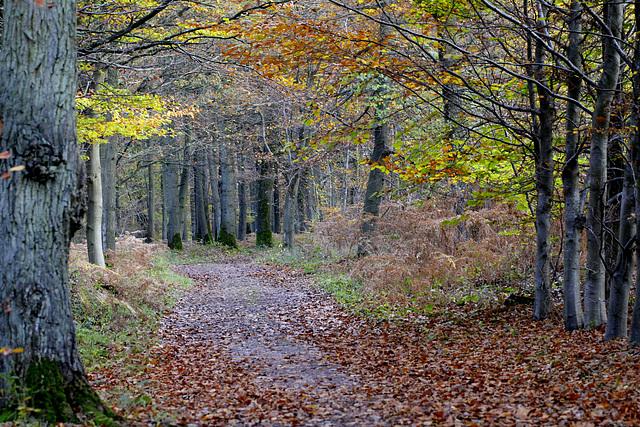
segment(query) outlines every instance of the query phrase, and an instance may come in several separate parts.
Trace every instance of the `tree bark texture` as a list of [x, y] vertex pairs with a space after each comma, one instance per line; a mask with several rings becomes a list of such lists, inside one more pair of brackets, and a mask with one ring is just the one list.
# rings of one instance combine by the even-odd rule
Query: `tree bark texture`
[[[580, 110], [577, 103], [569, 101], [567, 105], [566, 113], [565, 162], [562, 172], [562, 176], [565, 205], [564, 269], [563, 278], [564, 319], [566, 331], [570, 331], [582, 328], [584, 324], [584, 317], [580, 289], [580, 265], [581, 239], [584, 226], [584, 219], [580, 195], [580, 172], [578, 158], [580, 151], [578, 128], [580, 124]], [[574, 66], [578, 69], [582, 69], [581, 48], [582, 35], [581, 18], [582, 6], [579, 1], [575, 0], [571, 3], [571, 12], [569, 26], [571, 32], [569, 36], [568, 56]], [[582, 86], [582, 77], [576, 74], [570, 74], [568, 81], [568, 94], [571, 99], [579, 101], [581, 96]]]
[[273, 237], [271, 229], [272, 206], [273, 182], [271, 163], [262, 160], [258, 167], [260, 175], [258, 182], [258, 202], [256, 215], [256, 246], [273, 246]]
[[629, 296], [633, 270], [633, 263], [635, 251], [635, 235], [636, 231], [635, 216], [634, 175], [631, 163], [628, 163], [625, 169], [620, 208], [620, 221], [617, 242], [620, 246], [617, 251], [616, 266], [612, 275], [609, 302], [609, 311], [604, 341], [627, 336], [627, 327]]
[[86, 233], [87, 242], [88, 258], [89, 262], [104, 268], [106, 266], [103, 252], [102, 235], [102, 220], [103, 208], [102, 204], [103, 200], [102, 188], [100, 154], [100, 146], [97, 144], [89, 144], [87, 165], [88, 201]]
[[[538, 105], [538, 122], [535, 130], [534, 143], [536, 170], [536, 186], [537, 194], [536, 217], [536, 259], [534, 305], [533, 318], [541, 321], [547, 317], [551, 303], [550, 252], [550, 241], [551, 211], [554, 188], [553, 128], [555, 109], [553, 97], [548, 87], [544, 65], [547, 55], [546, 48], [539, 40], [536, 44], [534, 73], [537, 83]], [[546, 6], [539, 4], [539, 20], [546, 34]]]
[[[606, 1], [603, 6], [605, 11], [604, 21], [608, 28], [603, 29], [603, 68], [601, 76], [598, 82], [596, 102], [593, 113], [589, 163], [590, 173], [590, 189], [587, 216], [587, 267], [584, 295], [585, 313], [585, 323], [587, 327], [594, 328], [606, 322], [605, 278], [605, 267], [602, 261], [603, 224], [603, 212], [605, 188], [607, 175], [607, 150], [611, 105], [618, 79], [620, 64], [620, 57], [615, 45], [615, 38], [619, 38], [623, 17], [623, 3], [616, 1]], [[612, 36], [606, 35], [609, 30]]]
[[295, 243], [295, 227], [297, 207], [299, 180], [299, 173], [295, 171], [288, 180], [288, 184], [286, 188], [286, 191], [283, 220], [283, 246], [290, 249], [294, 247]]
[[102, 217], [104, 234], [104, 246], [106, 250], [115, 251], [115, 246], [117, 230], [116, 191], [116, 169], [117, 137], [109, 137], [109, 143], [100, 145], [101, 155], [102, 175], [103, 213]]
[[[153, 158], [150, 154], [148, 157], [147, 174], [147, 219], [146, 242], [150, 243], [154, 240], [155, 226], [155, 191], [153, 167]], [[149, 143], [149, 149], [151, 148]]]
[[[0, 54], [0, 151], [10, 151], [13, 157], [3, 161], [5, 166], [25, 165], [24, 171], [13, 173], [9, 179], [0, 180], [0, 284], [0, 347], [19, 348], [24, 351], [0, 358], [0, 389], [10, 390], [9, 376], [14, 375], [18, 382], [39, 391], [30, 393], [29, 407], [40, 409], [38, 416], [52, 423], [74, 419], [73, 408], [82, 407], [85, 414], [106, 412], [96, 394], [89, 385], [78, 355], [75, 331], [70, 305], [67, 267], [70, 238], [80, 222], [81, 204], [79, 187], [84, 183], [79, 176], [82, 166], [77, 150], [75, 97], [76, 81], [76, 2], [68, 0], [60, 0], [49, 7], [31, 2], [5, 2], [3, 19], [2, 50]], [[11, 409], [12, 396], [5, 392], [0, 398], [0, 412]]]
[[222, 146], [221, 167], [221, 180], [222, 184], [221, 201], [221, 221], [219, 241], [224, 244], [231, 247], [237, 248], [237, 193], [235, 173], [235, 162], [233, 150], [228, 144], [223, 142]]

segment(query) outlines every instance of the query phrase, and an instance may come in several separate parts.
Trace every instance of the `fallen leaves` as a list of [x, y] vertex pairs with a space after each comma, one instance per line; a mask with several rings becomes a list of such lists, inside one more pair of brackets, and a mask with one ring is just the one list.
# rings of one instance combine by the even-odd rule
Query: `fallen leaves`
[[[427, 317], [415, 316], [392, 322], [371, 322], [343, 310], [328, 295], [312, 290], [295, 271], [249, 265], [185, 266], [186, 271], [198, 283], [164, 323], [162, 345], [150, 350], [135, 372], [94, 372], [89, 375], [95, 387], [105, 396], [118, 403], [115, 408], [135, 425], [159, 421], [179, 425], [290, 425], [326, 422], [342, 425], [502, 425], [526, 424], [547, 425], [636, 425], [640, 420], [640, 396], [636, 387], [640, 365], [636, 349], [629, 349], [623, 341], [601, 342], [602, 331], [565, 332], [559, 322], [532, 323], [528, 311], [516, 306], [499, 311], [473, 310], [458, 307]], [[115, 397], [124, 389], [135, 398], [124, 404]], [[126, 359], [126, 350], [113, 348], [113, 356]]]

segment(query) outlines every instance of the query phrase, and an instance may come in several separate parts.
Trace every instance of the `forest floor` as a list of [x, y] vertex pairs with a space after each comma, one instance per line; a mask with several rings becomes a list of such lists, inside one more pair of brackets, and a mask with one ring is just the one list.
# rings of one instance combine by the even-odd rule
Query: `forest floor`
[[287, 267], [259, 264], [247, 259], [232, 259], [221, 263], [178, 266], [177, 270], [196, 282], [161, 323], [159, 344], [143, 355], [130, 355], [127, 348], [113, 342], [109, 357], [123, 362], [89, 372], [91, 383], [133, 425], [354, 426], [435, 425], [449, 426], [500, 425], [637, 425], [640, 421], [640, 358], [637, 350], [628, 348], [625, 341], [601, 342], [602, 331], [564, 332], [560, 320], [534, 323], [530, 319], [530, 306], [489, 308], [458, 306], [428, 315], [407, 315], [401, 319], [387, 320], [359, 315], [342, 307], [306, 275]]

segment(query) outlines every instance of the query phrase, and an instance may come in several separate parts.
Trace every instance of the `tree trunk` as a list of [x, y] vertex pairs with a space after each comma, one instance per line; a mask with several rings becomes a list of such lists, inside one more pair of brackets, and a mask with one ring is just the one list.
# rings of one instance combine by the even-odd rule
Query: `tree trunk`
[[286, 189], [284, 212], [283, 219], [283, 245], [285, 248], [292, 249], [295, 244], [295, 227], [299, 184], [299, 172], [294, 172], [289, 180]]
[[[536, 47], [534, 73], [537, 82], [538, 106], [538, 129], [535, 129], [534, 144], [536, 168], [536, 186], [537, 194], [536, 217], [536, 258], [534, 308], [533, 318], [541, 321], [547, 317], [551, 302], [550, 253], [550, 230], [551, 210], [554, 192], [553, 124], [555, 109], [553, 97], [549, 89], [544, 64], [546, 60], [546, 47], [538, 40]], [[539, 20], [546, 34], [546, 6], [539, 4]]]
[[617, 251], [616, 267], [612, 275], [609, 303], [609, 312], [604, 341], [627, 336], [627, 326], [629, 295], [632, 278], [635, 237], [636, 230], [635, 221], [634, 173], [630, 163], [625, 168], [620, 211], [620, 218], [618, 242], [620, 246]]
[[[607, 151], [608, 135], [612, 100], [617, 83], [620, 66], [620, 57], [612, 37], [606, 35], [607, 29], [603, 29], [603, 67], [602, 74], [598, 83], [596, 103], [593, 113], [589, 164], [590, 172], [590, 190], [587, 214], [587, 269], [584, 294], [585, 304], [585, 322], [587, 327], [594, 328], [606, 322], [605, 277], [605, 267], [602, 261], [603, 211], [604, 197], [607, 173]], [[614, 38], [619, 38], [623, 15], [623, 3], [609, 0], [604, 3], [604, 21]]]
[[210, 157], [209, 164], [210, 172], [209, 172], [212, 197], [213, 225], [213, 237], [217, 240], [219, 235], [221, 216], [221, 201], [219, 181], [219, 175], [218, 158], [212, 153], [210, 153]]
[[116, 199], [116, 167], [117, 137], [110, 137], [109, 143], [100, 145], [101, 154], [103, 201], [103, 214], [104, 246], [106, 250], [115, 251], [116, 247], [117, 222]]
[[259, 165], [260, 177], [258, 181], [258, 203], [256, 215], [256, 246], [273, 246], [273, 237], [271, 229], [272, 206], [271, 197], [273, 190], [273, 179], [271, 175], [271, 164], [263, 160]]
[[[640, 141], [640, 39], [636, 38], [634, 49], [633, 70], [633, 75], [632, 79], [633, 85], [633, 119], [635, 123], [635, 135], [633, 135], [630, 148], [632, 165], [635, 177], [635, 195], [636, 193], [635, 207], [636, 232], [640, 231], [640, 178]], [[636, 254], [636, 278], [635, 282], [636, 294], [631, 324], [629, 334], [629, 343], [632, 345], [640, 345], [640, 298], [638, 294], [640, 287], [640, 244], [638, 244], [636, 235], [635, 256]], [[636, 28], [640, 28], [640, 0], [635, 0], [634, 5], [634, 15]]]
[[[151, 243], [154, 237], [155, 221], [155, 191], [153, 171], [153, 159], [151, 155], [148, 156], [147, 175], [148, 180], [147, 195], [147, 221], [146, 242]], [[151, 145], [149, 144], [149, 150]]]
[[93, 414], [98, 424], [109, 424], [104, 414], [114, 416], [112, 412], [103, 407], [98, 396], [90, 387], [77, 351], [76, 337], [70, 302], [67, 266], [71, 236], [77, 230], [81, 217], [80, 186], [84, 184], [79, 172], [83, 168], [77, 151], [75, 95], [76, 83], [76, 5], [75, 1], [59, 0], [50, 8], [37, 6], [30, 2], [4, 2], [2, 49], [0, 55], [0, 152], [9, 151], [14, 156], [2, 162], [4, 167], [24, 165], [25, 170], [11, 174], [10, 178], [0, 180], [0, 301], [0, 347], [24, 350], [0, 358], [0, 390], [16, 390], [11, 385], [19, 385], [28, 395], [14, 396], [11, 391], [0, 397], [0, 414], [13, 410], [27, 400], [29, 407], [40, 410], [30, 413], [51, 423], [77, 420], [73, 411], [80, 410], [84, 415]]
[[179, 220], [179, 229], [181, 233], [181, 240], [186, 242], [188, 235], [187, 206], [188, 201], [189, 181], [189, 175], [190, 169], [189, 164], [191, 160], [190, 141], [185, 135], [183, 135], [184, 141], [184, 150], [178, 196], [178, 204], [179, 210], [178, 214]]
[[194, 165], [193, 171], [194, 175], [194, 192], [195, 198], [194, 202], [195, 206], [195, 240], [201, 241], [205, 244], [209, 244], [213, 243], [211, 232], [211, 228], [207, 214], [208, 207], [208, 203], [205, 191], [205, 176], [204, 169], [206, 165], [202, 164], [199, 160]]
[[272, 228], [274, 233], [281, 233], [281, 225], [280, 190], [280, 184], [278, 179], [277, 171], [274, 178], [273, 197], [273, 226]]
[[247, 204], [248, 202], [247, 187], [246, 183], [243, 179], [238, 185], [239, 200], [238, 219], [238, 240], [242, 241], [246, 240], [247, 210]]
[[90, 263], [97, 265], [101, 267], [106, 267], [104, 258], [102, 240], [102, 215], [103, 211], [102, 202], [103, 201], [101, 175], [100, 152], [100, 146], [97, 144], [89, 144], [88, 150], [89, 156], [87, 163], [88, 202], [86, 234], [87, 240], [88, 259]]
[[223, 142], [221, 157], [221, 179], [222, 183], [221, 202], [221, 221], [219, 241], [224, 244], [233, 248], [237, 248], [237, 215], [236, 211], [237, 205], [237, 194], [235, 172], [235, 163], [234, 154], [231, 147]]
[[[580, 110], [576, 102], [568, 102], [566, 114], [565, 156], [566, 160], [562, 172], [565, 209], [564, 269], [563, 286], [564, 314], [565, 330], [570, 331], [582, 328], [584, 324], [584, 318], [580, 290], [580, 260], [582, 231], [584, 227], [583, 207], [580, 196], [580, 172], [578, 159], [580, 152], [578, 131], [580, 123]], [[569, 45], [568, 50], [568, 56], [574, 66], [578, 69], [582, 69], [581, 50], [581, 19], [582, 5], [578, 0], [574, 0], [571, 5]], [[568, 94], [571, 99], [579, 101], [581, 96], [582, 84], [581, 75], [573, 74], [568, 79]]]
[[[382, 197], [381, 193], [383, 189], [384, 179], [384, 172], [374, 166], [382, 163], [383, 159], [388, 154], [388, 125], [385, 123], [379, 123], [374, 130], [374, 148], [370, 160], [372, 167], [369, 174], [365, 195], [363, 224], [361, 230], [366, 240], [366, 235], [374, 230], [376, 218], [379, 214], [379, 209]], [[364, 241], [358, 245], [358, 256], [364, 256], [368, 252]]]
[[162, 164], [161, 179], [162, 208], [162, 240], [166, 242], [168, 233], [167, 234], [168, 220], [168, 211], [169, 209], [168, 204], [169, 200], [168, 191], [168, 181], [167, 177], [168, 171], [168, 165], [165, 163]]

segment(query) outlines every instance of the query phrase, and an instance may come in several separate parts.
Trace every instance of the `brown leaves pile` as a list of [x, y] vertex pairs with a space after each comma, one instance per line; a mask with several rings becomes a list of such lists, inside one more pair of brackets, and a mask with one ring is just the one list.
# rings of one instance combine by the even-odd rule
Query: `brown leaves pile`
[[[602, 342], [602, 331], [565, 332], [561, 324], [550, 322], [531, 323], [529, 311], [521, 306], [490, 310], [472, 310], [467, 307], [455, 307], [429, 317], [415, 316], [388, 323], [373, 323], [344, 311], [327, 296], [287, 313], [296, 337], [320, 347], [329, 361], [340, 364], [344, 372], [357, 380], [360, 387], [346, 392], [348, 398], [374, 409], [381, 417], [382, 425], [569, 425], [584, 426], [607, 425], [637, 425], [640, 421], [640, 394], [637, 389], [640, 367], [637, 350], [628, 348], [624, 341]], [[321, 399], [310, 391], [301, 393], [258, 384], [256, 372], [249, 361], [234, 361], [221, 344], [203, 338], [201, 325], [180, 326], [169, 318], [162, 333], [163, 344], [138, 360], [136, 372], [114, 371], [114, 367], [89, 374], [94, 386], [133, 424], [147, 425], [152, 420], [177, 425], [297, 425], [331, 416], [331, 396], [338, 402], [346, 397], [343, 389]], [[126, 350], [115, 345], [109, 350], [129, 366], [132, 362]], [[203, 274], [201, 283], [213, 278]], [[125, 402], [122, 398], [125, 389], [129, 394]]]

